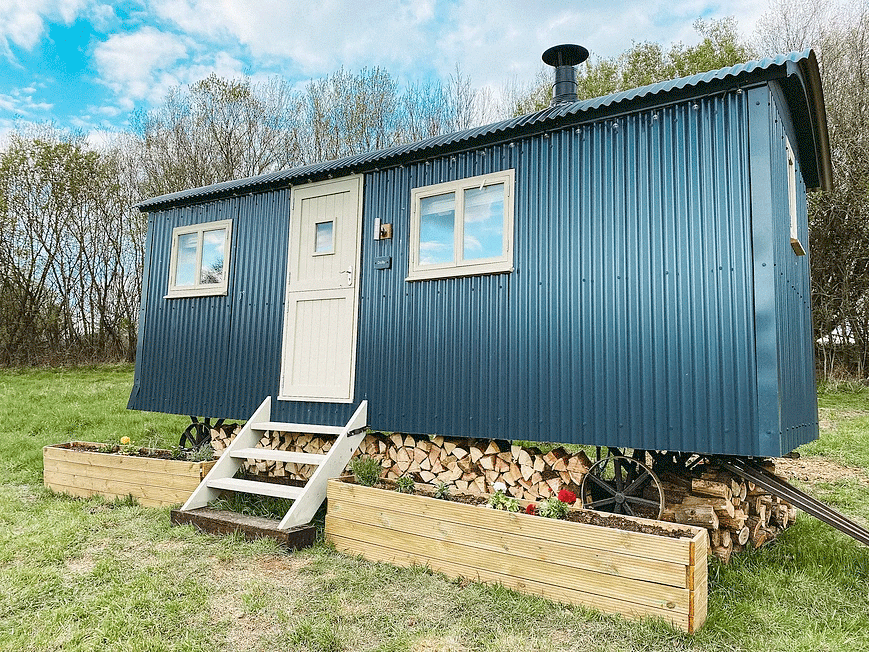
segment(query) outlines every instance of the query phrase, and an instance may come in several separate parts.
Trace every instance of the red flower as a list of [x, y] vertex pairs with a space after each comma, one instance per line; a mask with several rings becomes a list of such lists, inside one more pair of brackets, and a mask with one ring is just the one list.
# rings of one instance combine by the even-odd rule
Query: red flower
[[575, 493], [566, 489], [563, 489], [557, 493], [557, 499], [562, 502], [567, 504], [571, 504], [575, 503], [577, 497]]
[[536, 512], [536, 508], [534, 503], [530, 503], [526, 506], [525, 511], [527, 514], [534, 515]]

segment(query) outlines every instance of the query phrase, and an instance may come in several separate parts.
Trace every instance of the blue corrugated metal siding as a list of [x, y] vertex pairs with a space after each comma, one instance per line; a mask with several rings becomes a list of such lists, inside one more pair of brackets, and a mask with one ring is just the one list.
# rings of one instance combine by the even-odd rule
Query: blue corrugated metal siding
[[[790, 242], [790, 220], [785, 136], [786, 132], [785, 117], [774, 101], [769, 101], [770, 139], [769, 150], [772, 154], [773, 204], [773, 230], [778, 236], [775, 240], [775, 286], [778, 341], [780, 409], [780, 455], [818, 437], [817, 400], [814, 360], [810, 288], [810, 256], [796, 256]], [[808, 252], [808, 220], [806, 202], [797, 201], [797, 216], [798, 238], [804, 248]], [[805, 187], [799, 167], [799, 157], [795, 156], [797, 167], [797, 198], [804, 196]]]
[[143, 301], [145, 312], [140, 334], [146, 352], [139, 361], [140, 391], [131, 399], [130, 407], [136, 409], [153, 409], [155, 395], [160, 397], [159, 404], [162, 411], [184, 414], [203, 414], [203, 405], [211, 411], [222, 392], [230, 334], [229, 309], [235, 289], [235, 254], [230, 261], [230, 276], [227, 296], [201, 297], [167, 300], [163, 299], [168, 287], [168, 275], [172, 243], [172, 228], [179, 226], [232, 218], [236, 221], [238, 210], [236, 201], [219, 201], [185, 209], [173, 209], [152, 214], [149, 221], [150, 239], [149, 281]]
[[[757, 391], [754, 384], [751, 237], [747, 171], [746, 96], [733, 93], [583, 126], [369, 175], [366, 184], [365, 215], [395, 221], [395, 240], [364, 243], [372, 256], [392, 255], [392, 270], [364, 269], [359, 378], [372, 406], [372, 425], [381, 429], [453, 435], [567, 441], [659, 449], [753, 453]], [[407, 268], [410, 188], [508, 168], [516, 168], [515, 270], [512, 274], [406, 283]]]
[[[131, 395], [129, 408], [246, 420], [267, 395], [277, 396], [279, 385], [291, 194], [289, 189], [151, 213], [149, 281], [143, 299], [144, 313], [140, 328], [141, 348], [137, 362], [138, 390]], [[233, 218], [233, 231], [227, 296], [163, 299], [167, 289], [173, 227], [219, 220]], [[354, 406], [319, 403], [277, 403], [273, 409], [272, 418], [314, 423], [344, 424]]]

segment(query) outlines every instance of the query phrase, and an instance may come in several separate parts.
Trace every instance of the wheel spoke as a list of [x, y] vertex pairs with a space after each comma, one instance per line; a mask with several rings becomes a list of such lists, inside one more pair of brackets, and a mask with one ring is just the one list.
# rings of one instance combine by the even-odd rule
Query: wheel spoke
[[621, 459], [617, 458], [614, 461], [614, 467], [615, 475], [614, 479], [616, 484], [616, 488], [618, 492], [623, 492], [624, 482], [622, 475], [622, 468]]
[[651, 506], [656, 508], [660, 508], [660, 502], [631, 496], [626, 496], [625, 499], [628, 502], [639, 505], [646, 505]]
[[625, 495], [633, 494], [638, 489], [640, 484], [647, 478], [651, 477], [648, 470], [644, 469], [638, 478], [631, 483], [624, 491]]
[[615, 498], [607, 498], [585, 504], [585, 507], [589, 509], [595, 509], [606, 505], [615, 503]]
[[591, 473], [586, 476], [597, 485], [602, 488], [606, 490], [609, 494], [614, 495], [616, 492], [606, 481]]
[[622, 506], [626, 511], [627, 514], [631, 516], [635, 516], [635, 514], [627, 502], [626, 502], [622, 504]]

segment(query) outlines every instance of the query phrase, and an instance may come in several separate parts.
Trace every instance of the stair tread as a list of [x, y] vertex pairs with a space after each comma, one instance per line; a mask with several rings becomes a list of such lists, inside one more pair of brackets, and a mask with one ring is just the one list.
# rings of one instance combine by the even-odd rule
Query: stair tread
[[326, 458], [325, 454], [308, 453], [293, 451], [286, 451], [263, 448], [243, 448], [231, 452], [232, 458], [265, 460], [303, 464], [322, 464]]
[[344, 426], [335, 426], [316, 424], [288, 423], [272, 421], [254, 422], [251, 426], [253, 430], [270, 431], [295, 432], [307, 434], [316, 434], [339, 435], [343, 432]]
[[247, 493], [265, 495], [281, 498], [294, 499], [298, 499], [305, 488], [288, 485], [267, 482], [263, 482], [233, 478], [216, 478], [212, 479], [206, 476], [205, 481], [206, 485], [210, 488], [228, 490]]

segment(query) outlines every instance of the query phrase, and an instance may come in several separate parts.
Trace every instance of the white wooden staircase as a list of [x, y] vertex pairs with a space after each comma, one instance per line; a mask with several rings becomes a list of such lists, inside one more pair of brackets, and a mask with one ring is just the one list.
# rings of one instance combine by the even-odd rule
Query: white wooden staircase
[[[363, 401], [345, 426], [331, 426], [274, 422], [270, 420], [271, 397], [267, 397], [255, 412], [180, 510], [182, 513], [204, 508], [224, 490], [293, 499], [292, 506], [277, 527], [280, 531], [307, 525], [316, 513], [326, 496], [327, 480], [341, 474], [365, 436], [367, 421], [367, 401]], [[317, 465], [317, 469], [303, 487], [234, 478], [246, 459], [263, 460], [311, 465]], [[267, 431], [297, 432], [324, 435], [335, 435], [337, 439], [326, 454], [316, 454], [260, 448], [256, 446]]]

